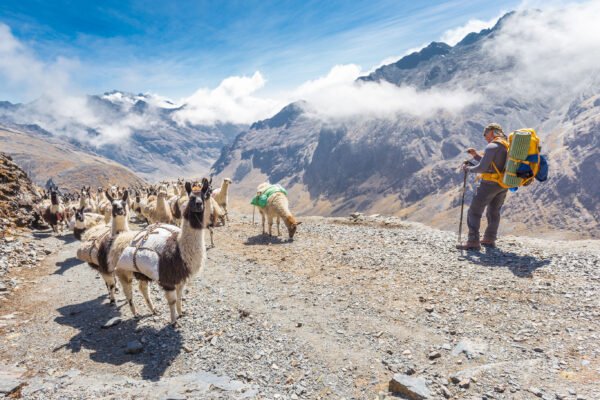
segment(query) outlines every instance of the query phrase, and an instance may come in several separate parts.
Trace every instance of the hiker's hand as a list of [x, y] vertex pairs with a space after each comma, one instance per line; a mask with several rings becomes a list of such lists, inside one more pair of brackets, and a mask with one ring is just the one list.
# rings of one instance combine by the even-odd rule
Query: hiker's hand
[[473, 157], [476, 157], [477, 155], [477, 151], [473, 148], [468, 148], [466, 151], [467, 153]]
[[469, 170], [470, 164], [465, 162], [465, 163], [462, 164], [461, 169], [464, 172], [468, 172]]

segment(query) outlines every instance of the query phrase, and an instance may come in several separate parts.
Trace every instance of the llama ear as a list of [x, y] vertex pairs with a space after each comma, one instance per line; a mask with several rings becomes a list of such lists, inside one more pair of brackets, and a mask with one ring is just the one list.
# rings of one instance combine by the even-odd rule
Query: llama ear
[[186, 182], [185, 185], [185, 189], [189, 197], [189, 194], [190, 196], [192, 190], [192, 186], [190, 182]]
[[128, 199], [128, 192], [129, 194], [128, 190], [125, 190], [122, 197], [122, 200], [125, 201]]
[[109, 201], [110, 202], [112, 203], [113, 201], [113, 199], [108, 190], [106, 190], [105, 193], [105, 195]]
[[210, 185], [209, 181], [207, 180], [209, 179], [204, 178], [202, 182], [202, 191], [204, 191], [208, 190], [208, 189]]

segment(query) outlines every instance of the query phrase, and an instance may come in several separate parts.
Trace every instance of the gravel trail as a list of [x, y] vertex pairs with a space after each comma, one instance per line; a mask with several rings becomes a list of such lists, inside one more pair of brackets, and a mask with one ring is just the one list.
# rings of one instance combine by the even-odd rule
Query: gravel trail
[[[194, 398], [369, 399], [389, 397], [389, 383], [396, 374], [421, 379], [431, 398], [482, 399], [599, 399], [600, 391], [600, 241], [557, 242], [513, 237], [502, 238], [497, 249], [461, 253], [453, 249], [456, 235], [396, 219], [377, 216], [349, 218], [304, 218], [294, 242], [286, 241], [287, 234], [269, 239], [247, 216], [235, 216], [228, 226], [215, 229], [215, 248], [209, 249], [207, 269], [189, 285], [184, 304], [186, 314], [177, 330], [168, 325], [168, 310], [162, 291], [154, 284], [150, 293], [161, 313], [157, 316], [150, 315], [137, 289], [134, 299], [143, 317], [134, 319], [119, 292], [117, 307], [109, 306], [104, 285], [97, 274], [74, 257], [78, 245], [69, 234], [58, 238], [39, 233], [28, 241], [51, 252], [36, 268], [11, 268], [12, 289], [0, 295], [0, 361], [6, 371], [0, 380], [11, 378], [21, 385], [12, 395], [27, 398]], [[3, 252], [13, 251], [16, 243], [3, 243]], [[117, 318], [115, 326], [102, 328], [112, 318]]]

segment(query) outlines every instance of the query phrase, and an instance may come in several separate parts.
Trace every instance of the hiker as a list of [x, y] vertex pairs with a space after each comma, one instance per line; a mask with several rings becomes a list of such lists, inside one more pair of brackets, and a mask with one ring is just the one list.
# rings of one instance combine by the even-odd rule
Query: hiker
[[[482, 156], [473, 147], [466, 150], [477, 162], [474, 166], [466, 163], [461, 167], [465, 173], [482, 173], [482, 178], [477, 188], [467, 215], [468, 239], [466, 243], [457, 245], [457, 249], [464, 250], [480, 250], [482, 245], [489, 247], [494, 247], [500, 220], [500, 211], [507, 194], [507, 189], [502, 187], [498, 183], [485, 178], [491, 177], [498, 170], [503, 172], [507, 158], [507, 146], [499, 142], [508, 143], [500, 124], [492, 123], [484, 128], [483, 135], [488, 144]], [[487, 206], [486, 218], [488, 223], [482, 240], [480, 242], [480, 226], [482, 215]]]

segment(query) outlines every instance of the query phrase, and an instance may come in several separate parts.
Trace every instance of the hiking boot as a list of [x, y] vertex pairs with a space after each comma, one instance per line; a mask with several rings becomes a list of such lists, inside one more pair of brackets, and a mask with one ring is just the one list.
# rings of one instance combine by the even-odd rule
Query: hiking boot
[[481, 240], [481, 245], [487, 247], [493, 248], [496, 247], [495, 244], [495, 240], [491, 239], [487, 239], [485, 238]]
[[456, 249], [461, 250], [481, 250], [481, 247], [479, 242], [472, 242], [468, 241], [464, 244], [458, 244], [456, 245]]

